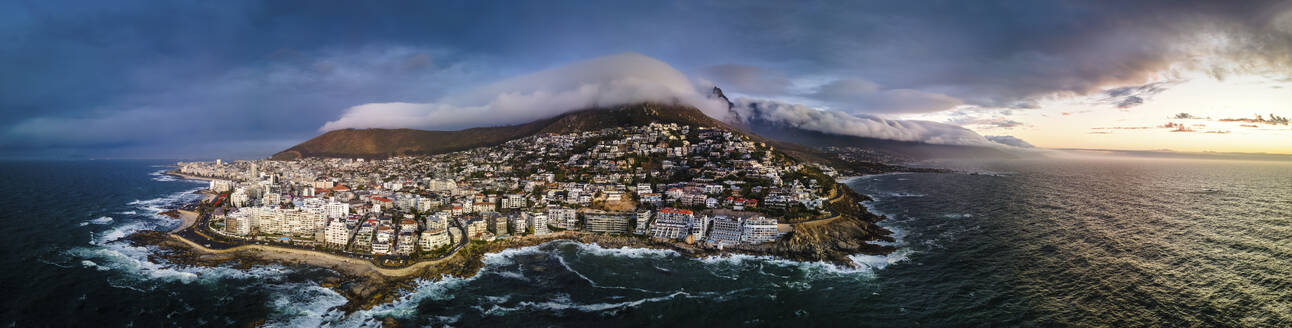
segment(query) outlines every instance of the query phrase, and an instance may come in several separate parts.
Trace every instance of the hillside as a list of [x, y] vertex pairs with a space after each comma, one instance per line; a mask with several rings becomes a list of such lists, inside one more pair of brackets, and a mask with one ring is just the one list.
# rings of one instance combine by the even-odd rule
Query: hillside
[[328, 132], [276, 154], [270, 159], [281, 160], [292, 160], [304, 157], [383, 158], [395, 155], [436, 154], [463, 150], [477, 147], [497, 145], [507, 141], [537, 134], [552, 133], [558, 134], [651, 123], [674, 123], [718, 128], [736, 131], [734, 127], [710, 117], [690, 106], [643, 103], [600, 109], [590, 109], [567, 113], [552, 118], [516, 125], [474, 128], [455, 131], [431, 131], [408, 129], [347, 129]]
[[744, 128], [764, 137], [795, 144], [818, 148], [823, 147], [836, 147], [830, 152], [849, 156], [864, 162], [903, 163], [932, 159], [1004, 158], [1013, 158], [1015, 155], [996, 148], [954, 145], [930, 144], [926, 143], [890, 140], [831, 134], [764, 122], [749, 122]]

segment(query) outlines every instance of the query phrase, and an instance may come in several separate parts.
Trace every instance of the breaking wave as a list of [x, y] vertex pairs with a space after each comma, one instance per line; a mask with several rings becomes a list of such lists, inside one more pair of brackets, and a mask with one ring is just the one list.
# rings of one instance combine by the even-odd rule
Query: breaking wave
[[558, 312], [571, 311], [577, 311], [602, 314], [607, 316], [616, 314], [625, 309], [634, 308], [646, 303], [650, 303], [670, 301], [678, 297], [695, 297], [685, 292], [679, 291], [667, 295], [614, 303], [603, 303], [581, 304], [572, 301], [568, 294], [561, 294], [547, 301], [540, 302], [526, 301], [519, 302], [515, 307], [506, 307], [498, 305], [484, 312], [485, 315], [498, 316], [521, 310]]
[[610, 256], [632, 258], [659, 258], [679, 256], [680, 254], [673, 250], [665, 249], [639, 248], [633, 248], [625, 246], [618, 248], [605, 248], [595, 243], [590, 244], [570, 242], [577, 246], [580, 252], [600, 256]]
[[83, 226], [88, 224], [103, 225], [112, 223], [114, 219], [111, 217], [106, 216], [102, 216], [95, 219], [90, 220], [81, 224]]
[[320, 327], [343, 317], [344, 313], [336, 308], [348, 302], [343, 296], [334, 291], [311, 282], [286, 284], [273, 288], [273, 298], [270, 302], [270, 307], [275, 310], [265, 324], [265, 327]]

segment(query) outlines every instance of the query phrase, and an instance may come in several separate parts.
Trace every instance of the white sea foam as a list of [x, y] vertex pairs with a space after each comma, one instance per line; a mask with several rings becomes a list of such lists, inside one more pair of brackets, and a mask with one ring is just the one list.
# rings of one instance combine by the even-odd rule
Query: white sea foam
[[887, 193], [888, 196], [895, 197], [925, 197], [925, 195], [923, 194], [914, 193], [894, 192], [890, 192], [892, 193]]
[[952, 219], [967, 218], [972, 218], [973, 216], [972, 214], [964, 213], [948, 213], [950, 214], [945, 214], [941, 216], [944, 218]]
[[542, 254], [548, 252], [540, 249], [540, 245], [535, 245], [518, 248], [505, 249], [496, 253], [489, 253], [485, 254], [482, 260], [486, 268], [491, 267], [500, 267], [514, 264], [513, 258], [522, 255], [527, 255]]
[[902, 262], [909, 261], [909, 256], [915, 252], [909, 248], [904, 247], [886, 255], [869, 255], [859, 254], [848, 256], [855, 263], [870, 270], [881, 270], [890, 265]]
[[93, 247], [75, 248], [67, 251], [72, 257], [95, 263], [97, 267], [122, 273], [131, 280], [138, 281], [154, 280], [179, 282], [187, 284], [195, 282], [207, 283], [223, 279], [244, 279], [254, 277], [261, 278], [280, 277], [291, 270], [275, 265], [257, 267], [247, 270], [241, 270], [225, 267], [197, 267], [175, 266], [165, 263], [154, 263], [148, 256], [156, 251], [147, 247], [135, 247], [122, 242], [115, 242]]
[[104, 245], [110, 242], [118, 240], [135, 232], [155, 228], [157, 224], [144, 221], [133, 221], [113, 226], [105, 231], [96, 234], [91, 232], [91, 244], [98, 245]]
[[265, 324], [266, 327], [319, 327], [342, 318], [345, 314], [335, 308], [345, 304], [347, 300], [341, 295], [330, 289], [322, 287], [310, 282], [287, 284], [273, 288], [273, 298], [270, 303], [274, 311]]
[[[289, 270], [281, 266], [260, 266], [245, 271], [226, 267], [215, 268], [174, 266], [167, 263], [157, 263], [148, 257], [158, 251], [154, 248], [133, 246], [121, 239], [133, 233], [144, 230], [157, 229], [172, 219], [161, 215], [149, 215], [140, 219], [119, 221], [113, 218], [105, 216], [86, 222], [99, 225], [109, 225], [108, 229], [97, 233], [91, 232], [90, 246], [75, 248], [65, 251], [73, 259], [81, 259], [83, 264], [92, 262], [98, 270], [121, 272], [124, 279], [112, 282], [114, 286], [137, 289], [136, 285], [149, 280], [168, 281], [184, 283], [216, 281], [222, 279], [242, 279], [250, 277], [279, 277]], [[156, 213], [185, 201], [195, 199], [191, 191], [183, 191], [152, 199], [132, 201], [128, 204], [147, 212]]]
[[613, 315], [623, 310], [638, 307], [646, 303], [664, 302], [672, 300], [678, 297], [694, 297], [685, 292], [679, 291], [666, 295], [614, 303], [603, 303], [581, 304], [572, 301], [568, 295], [561, 294], [547, 301], [539, 302], [523, 301], [512, 307], [505, 307], [497, 305], [483, 313], [487, 315], [502, 315], [519, 310], [544, 311], [556, 312], [575, 311], [594, 313], [599, 313], [603, 315]]
[[460, 278], [445, 275], [434, 281], [424, 280], [419, 279], [413, 291], [405, 293], [393, 302], [380, 305], [368, 310], [357, 312], [347, 321], [366, 321], [373, 318], [393, 317], [398, 318], [409, 318], [416, 314], [417, 305], [424, 300], [447, 300], [453, 297], [452, 292], [478, 278], [480, 274], [467, 278]]
[[166, 226], [171, 226], [179, 223], [179, 220], [159, 213], [173, 209], [180, 205], [200, 199], [203, 196], [193, 193], [204, 188], [199, 187], [185, 191], [177, 192], [156, 198], [144, 200], [136, 200], [126, 204], [133, 206], [139, 211], [141, 211], [149, 217], [153, 219], [154, 225], [150, 228], [154, 229]]
[[[178, 182], [199, 183], [209, 183], [206, 181], [186, 178], [173, 175], [167, 173], [168, 169], [165, 169], [149, 173], [153, 181], [164, 182], [173, 182], [180, 181]], [[164, 165], [159, 167], [165, 167]]]
[[578, 247], [580, 252], [600, 256], [608, 256], [634, 258], [661, 258], [666, 257], [679, 256], [678, 252], [668, 249], [632, 248], [627, 246], [618, 248], [605, 248], [595, 243], [588, 244], [584, 243], [578, 243], [570, 242]]
[[889, 173], [868, 174], [853, 178], [853, 180], [866, 179], [873, 179], [890, 176], [901, 175], [913, 174], [913, 172], [887, 172]]
[[160, 170], [162, 171], [157, 171], [150, 174], [153, 181], [166, 182], [171, 182], [179, 180], [173, 176], [165, 173], [167, 170]]
[[93, 268], [99, 271], [106, 271], [111, 270], [111, 268], [102, 266], [100, 266], [96, 263], [92, 261], [86, 260], [84, 260], [80, 262], [84, 267], [89, 268]]
[[[742, 254], [728, 254], [724, 255], [706, 257], [699, 260], [710, 266], [733, 266], [737, 267], [756, 264], [766, 264], [796, 269], [805, 274], [807, 278], [851, 276], [864, 276], [868, 277], [872, 270], [866, 267], [850, 267], [837, 265], [821, 261], [806, 262], [790, 260], [772, 256], [757, 256]], [[710, 269], [717, 276], [735, 280], [729, 276], [724, 276]]]
[[505, 303], [511, 299], [512, 295], [508, 294], [509, 295], [497, 296], [484, 296], [485, 300], [486, 300], [491, 303], [496, 304], [501, 304]]
[[522, 272], [512, 271], [494, 271], [490, 272], [497, 275], [503, 277], [520, 280], [525, 281], [529, 281], [529, 278], [525, 277]]

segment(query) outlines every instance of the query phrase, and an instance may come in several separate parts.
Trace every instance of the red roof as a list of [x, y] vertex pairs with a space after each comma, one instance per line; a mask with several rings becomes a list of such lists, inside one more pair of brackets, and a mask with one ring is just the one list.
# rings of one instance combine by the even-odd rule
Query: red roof
[[389, 199], [384, 197], [375, 196], [372, 198], [374, 201], [387, 202], [393, 202]]
[[350, 188], [344, 185], [337, 185], [333, 187], [332, 190], [337, 191], [346, 191], [350, 190]]
[[691, 215], [694, 213], [690, 210], [685, 209], [669, 208], [663, 208], [665, 209], [661, 209], [657, 212], [671, 214], [680, 214]]

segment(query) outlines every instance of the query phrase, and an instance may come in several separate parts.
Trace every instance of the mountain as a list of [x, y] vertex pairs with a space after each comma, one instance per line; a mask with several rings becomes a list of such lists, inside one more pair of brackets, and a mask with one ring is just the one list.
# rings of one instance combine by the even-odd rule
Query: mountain
[[[437, 154], [495, 145], [538, 134], [562, 134], [652, 123], [673, 123], [722, 129], [744, 134], [759, 142], [764, 142], [799, 160], [824, 163], [845, 169], [852, 168], [862, 173], [887, 169], [875, 163], [898, 163], [941, 158], [1007, 158], [1013, 155], [995, 148], [928, 144], [830, 134], [756, 120], [745, 122], [734, 109], [728, 112], [730, 123], [710, 117], [693, 106], [672, 104], [639, 103], [612, 107], [580, 110], [524, 124], [475, 128], [453, 131], [433, 131], [409, 129], [347, 129], [331, 131], [273, 155], [274, 160], [293, 160], [305, 157], [382, 158], [397, 155]], [[726, 101], [730, 107], [735, 105], [715, 86], [710, 96]], [[822, 147], [835, 147], [823, 152]]]
[[826, 152], [841, 154], [865, 162], [900, 163], [934, 159], [1006, 158], [1013, 158], [1017, 155], [992, 147], [933, 144], [917, 142], [901, 141], [824, 133], [765, 121], [752, 120], [741, 127], [767, 138], [816, 148], [833, 147]]
[[458, 151], [477, 147], [498, 145], [511, 140], [546, 133], [561, 134], [623, 126], [631, 126], [652, 123], [673, 123], [717, 128], [738, 131], [735, 127], [710, 117], [693, 106], [642, 103], [608, 108], [589, 109], [566, 113], [555, 117], [523, 124], [493, 127], [483, 127], [452, 131], [432, 131], [408, 129], [347, 129], [331, 131], [273, 155], [272, 160], [292, 160], [304, 157], [382, 158], [394, 155], [437, 154]]

